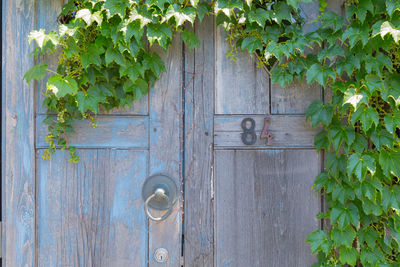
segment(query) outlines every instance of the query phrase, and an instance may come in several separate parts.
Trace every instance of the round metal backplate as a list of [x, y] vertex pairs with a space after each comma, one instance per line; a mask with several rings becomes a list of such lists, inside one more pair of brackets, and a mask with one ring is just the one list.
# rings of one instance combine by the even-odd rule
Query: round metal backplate
[[[144, 201], [154, 193], [156, 189], [160, 188], [164, 189], [165, 193], [170, 199], [172, 205], [177, 201], [178, 190], [176, 184], [173, 179], [165, 175], [161, 174], [157, 174], [152, 176], [147, 179], [143, 185], [142, 190], [142, 197]], [[149, 206], [153, 209], [160, 210], [165, 210], [169, 208], [168, 202], [165, 198], [159, 199], [154, 198], [149, 202]]]

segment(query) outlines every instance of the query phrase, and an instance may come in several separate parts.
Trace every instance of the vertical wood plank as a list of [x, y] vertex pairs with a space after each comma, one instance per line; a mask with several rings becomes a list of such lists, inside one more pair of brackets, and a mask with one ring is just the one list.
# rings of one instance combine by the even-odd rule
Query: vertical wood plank
[[271, 114], [305, 114], [307, 107], [315, 100], [321, 98], [321, 87], [316, 83], [309, 85], [304, 81], [300, 82], [296, 81], [296, 82], [286, 86], [287, 87], [282, 87], [278, 84], [274, 83], [271, 86]]
[[185, 266], [198, 267], [210, 267], [214, 265], [214, 257], [213, 244], [214, 240], [213, 223], [212, 177], [213, 145], [214, 70], [214, 35], [215, 25], [213, 17], [206, 17], [202, 23], [196, 22], [195, 27], [195, 32], [201, 43], [200, 47], [185, 53], [185, 82], [186, 86], [185, 95], [185, 164], [184, 190], [185, 192], [184, 213], [184, 258]]
[[[271, 114], [305, 114], [307, 107], [315, 100], [321, 98], [321, 86], [315, 83], [308, 85], [305, 80], [301, 81], [297, 81], [283, 88], [279, 84], [271, 83]], [[310, 32], [316, 30], [318, 25], [315, 21], [319, 14], [319, 5], [317, 0], [309, 3], [300, 3], [301, 16], [304, 18], [306, 22], [303, 28], [304, 32]]]
[[[59, 150], [51, 161], [38, 160], [38, 266], [147, 266], [147, 226], [141, 196], [141, 188], [147, 174], [147, 165], [148, 151], [140, 151], [109, 149], [79, 149], [80, 161], [75, 165], [68, 162], [68, 154]], [[38, 150], [38, 158], [42, 156], [44, 150]]]
[[3, 242], [2, 247], [3, 263], [7, 266], [35, 266], [35, 164], [34, 141], [34, 82], [29, 86], [22, 79], [25, 72], [31, 67], [33, 62], [28, 58], [31, 51], [28, 46], [27, 36], [30, 31], [35, 28], [35, 21], [36, 13], [34, 0], [10, 0], [1, 2], [3, 15], [2, 20], [2, 111], [2, 146], [2, 167], [3, 179], [2, 184]]
[[229, 266], [280, 267], [284, 266], [299, 267], [310, 267], [315, 260], [310, 252], [309, 245], [304, 243], [307, 235], [318, 228], [319, 223], [315, 216], [320, 211], [320, 202], [311, 189], [315, 177], [320, 170], [318, 155], [314, 150], [282, 150], [244, 151], [226, 150], [215, 152], [215, 201], [216, 241], [215, 248], [216, 266]]
[[215, 114], [265, 114], [269, 113], [269, 77], [263, 68], [257, 67], [258, 60], [247, 52], [241, 52], [237, 54], [237, 61], [235, 62], [226, 56], [226, 52], [230, 49], [226, 39], [226, 34], [223, 27], [217, 27], [215, 38]]
[[[166, 174], [175, 180], [179, 189], [181, 182], [181, 167], [183, 147], [183, 135], [182, 130], [183, 124], [182, 103], [182, 76], [183, 70], [182, 39], [178, 34], [173, 40], [168, 52], [164, 54], [161, 49], [152, 48], [159, 53], [165, 61], [166, 73], [162, 74], [161, 78], [150, 92], [149, 114], [150, 118], [150, 142], [149, 175], [160, 173]], [[180, 197], [168, 218], [166, 220], [159, 222], [149, 220], [149, 266], [180, 266], [181, 250], [181, 224], [182, 220], [181, 199]], [[154, 253], [157, 248], [165, 248], [169, 253], [168, 263], [162, 264], [155, 262], [154, 257]]]

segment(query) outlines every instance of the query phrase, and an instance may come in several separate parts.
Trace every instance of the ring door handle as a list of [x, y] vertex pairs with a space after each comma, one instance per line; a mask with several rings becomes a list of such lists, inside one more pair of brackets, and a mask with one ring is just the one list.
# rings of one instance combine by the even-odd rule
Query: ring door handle
[[[162, 174], [158, 174], [147, 178], [142, 188], [142, 198], [144, 202], [144, 209], [146, 216], [150, 219], [154, 221], [162, 221], [166, 219], [171, 213], [174, 205], [177, 200], [178, 196], [178, 189], [174, 180], [168, 176]], [[156, 217], [151, 211], [151, 209], [162, 211], [166, 211], [164, 215]]]
[[[167, 194], [166, 194], [164, 189], [160, 188], [157, 188], [154, 193], [147, 198], [144, 205], [145, 212], [148, 218], [154, 221], [162, 221], [166, 219], [170, 214], [173, 206], [171, 201]], [[166, 213], [160, 217], [155, 217], [151, 214], [149, 204], [149, 202], [153, 200], [162, 199], [162, 198], [166, 199], [168, 203], [168, 209]]]

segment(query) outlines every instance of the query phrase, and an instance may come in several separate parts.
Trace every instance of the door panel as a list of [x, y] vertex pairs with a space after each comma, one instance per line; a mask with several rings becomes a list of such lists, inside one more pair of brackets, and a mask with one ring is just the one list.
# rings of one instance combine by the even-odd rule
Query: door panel
[[234, 61], [226, 56], [229, 48], [224, 27], [217, 27], [215, 31], [215, 114], [265, 114], [269, 112], [269, 78], [266, 74], [264, 69], [257, 67], [258, 61], [256, 57], [251, 55], [247, 52], [241, 52], [234, 55], [238, 58]]
[[[183, 143], [182, 129], [183, 125], [183, 115], [182, 108], [183, 104], [182, 91], [182, 75], [183, 71], [182, 48], [182, 40], [178, 34], [173, 40], [170, 48], [166, 54], [160, 48], [156, 50], [162, 57], [165, 63], [166, 71], [162, 74], [161, 78], [150, 91], [149, 112], [150, 127], [149, 132], [149, 175], [160, 173], [168, 174], [176, 183], [179, 189], [181, 189], [181, 177], [182, 165]], [[182, 221], [181, 204], [180, 196], [173, 208], [172, 212], [166, 220], [161, 222], [149, 221], [149, 266], [180, 266], [181, 252], [181, 239], [182, 235], [181, 226]], [[169, 253], [169, 260], [162, 264], [155, 262], [154, 257], [154, 251], [159, 248], [165, 248]]]
[[107, 149], [77, 149], [80, 157], [79, 163], [73, 165], [68, 162], [68, 154], [59, 150], [51, 161], [45, 161], [40, 159], [43, 153], [41, 148], [38, 152], [38, 227], [37, 231], [38, 241], [38, 266], [145, 266], [147, 261], [147, 226], [141, 196], [141, 187], [147, 175], [147, 165], [148, 151], [142, 151]]
[[318, 228], [319, 223], [315, 216], [320, 209], [320, 202], [311, 189], [315, 176], [319, 173], [318, 163], [318, 154], [313, 150], [273, 150], [253, 151], [243, 150], [239, 151], [231, 150], [215, 151], [215, 248], [216, 266], [269, 266], [273, 267], [292, 266], [311, 266], [314, 259], [310, 255], [310, 248], [304, 242], [308, 233]]

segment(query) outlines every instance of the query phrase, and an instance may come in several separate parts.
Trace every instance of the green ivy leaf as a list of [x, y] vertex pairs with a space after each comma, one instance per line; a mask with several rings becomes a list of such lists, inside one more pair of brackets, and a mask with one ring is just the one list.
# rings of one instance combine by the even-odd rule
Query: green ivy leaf
[[374, 123], [376, 127], [379, 123], [379, 115], [377, 111], [373, 108], [371, 107], [367, 107], [363, 106], [363, 107], [357, 109], [351, 116], [351, 124], [355, 124], [359, 121], [361, 122], [363, 130], [366, 132], [371, 128]]
[[344, 24], [344, 20], [343, 17], [331, 11], [328, 11], [320, 17], [320, 19], [322, 22], [322, 26], [326, 28], [332, 27], [334, 31], [338, 31], [341, 30]]
[[341, 229], [339, 229], [335, 227], [332, 228], [331, 233], [331, 237], [336, 247], [343, 246], [350, 248], [352, 247], [352, 244], [356, 236], [356, 233], [352, 226], [346, 226], [345, 228]]
[[338, 205], [334, 205], [336, 206], [332, 208], [330, 218], [333, 224], [337, 222], [340, 229], [342, 229], [346, 226], [352, 224], [355, 226], [357, 226], [360, 220], [358, 208], [353, 204], [351, 203], [346, 206]]
[[386, 114], [384, 118], [385, 128], [386, 126], [387, 131], [393, 134], [395, 133], [396, 129], [396, 128], [400, 128], [400, 112], [396, 112], [393, 114]]
[[380, 30], [380, 34], [383, 39], [387, 34], [390, 34], [393, 38], [397, 44], [400, 39], [400, 30], [397, 29], [392, 26], [390, 22], [386, 21], [382, 23]]
[[353, 4], [348, 6], [346, 10], [346, 16], [349, 20], [354, 13], [358, 19], [362, 22], [364, 22], [368, 11], [369, 11], [372, 13], [374, 12], [374, 8], [373, 3], [371, 0], [359, 0], [357, 5], [355, 5]]
[[353, 174], [360, 180], [363, 180], [365, 177], [368, 170], [372, 175], [375, 173], [376, 168], [375, 163], [375, 159], [370, 156], [365, 154], [363, 155], [356, 153], [354, 153], [348, 158], [347, 173], [349, 177]]
[[316, 178], [314, 184], [314, 188], [316, 192], [320, 191], [323, 187], [325, 192], [329, 193], [333, 191], [336, 185], [336, 184], [335, 180], [331, 178], [327, 172], [321, 172]]
[[333, 190], [332, 193], [332, 199], [336, 201], [338, 201], [343, 204], [345, 204], [347, 200], [353, 200], [355, 196], [354, 192], [352, 188], [346, 185], [336, 184], [338, 185], [335, 185]]
[[371, 140], [379, 151], [385, 146], [390, 149], [393, 147], [394, 138], [393, 137], [389, 132], [384, 129], [380, 129], [375, 131], [371, 134]]
[[395, 150], [390, 151], [382, 150], [380, 153], [379, 158], [379, 162], [385, 175], [388, 176], [391, 174], [396, 175], [394, 176], [400, 177], [400, 163], [399, 165], [400, 159], [400, 152]]
[[166, 49], [169, 44], [171, 39], [172, 39], [172, 32], [170, 28], [169, 28], [167, 24], [149, 24], [147, 30], [147, 37], [149, 41], [150, 45], [152, 45], [156, 40], [160, 46], [165, 49]]
[[375, 247], [376, 245], [376, 241], [377, 241], [379, 236], [375, 229], [372, 227], [363, 227], [358, 233], [359, 242], [362, 244], [365, 242], [371, 248]]
[[107, 0], [106, 2], [105, 0], [104, 8], [108, 10], [109, 14], [109, 17], [111, 17], [117, 14], [118, 15], [122, 18], [124, 17], [125, 13], [125, 9], [127, 6], [129, 2], [125, 0]]
[[89, 110], [95, 113], [96, 115], [98, 112], [98, 107], [101, 102], [105, 101], [105, 97], [101, 92], [101, 91], [94, 87], [90, 87], [87, 91], [88, 92], [78, 91], [76, 100], [77, 98], [78, 107], [79, 111], [83, 114]]
[[310, 243], [312, 252], [314, 254], [319, 251], [321, 251], [325, 253], [325, 254], [329, 254], [329, 252], [331, 249], [332, 245], [332, 241], [329, 240], [328, 235], [325, 231], [321, 230], [317, 230], [308, 235], [306, 242]]
[[182, 33], [182, 38], [185, 43], [189, 48], [191, 50], [195, 48], [196, 47], [200, 47], [200, 41], [197, 37], [194, 32], [184, 29]]
[[274, 83], [278, 83], [280, 84], [282, 88], [286, 86], [286, 84], [293, 82], [294, 76], [288, 69], [288, 68], [275, 67], [272, 71], [271, 74], [271, 82]]
[[389, 187], [387, 186], [383, 187], [382, 194], [382, 205], [385, 211], [386, 211], [390, 208], [392, 208], [398, 210], [400, 209], [400, 187], [397, 185], [393, 185], [395, 186]]
[[193, 25], [196, 15], [195, 11], [190, 9], [181, 9], [178, 5], [174, 4], [175, 5], [170, 5], [167, 11], [165, 16], [165, 20], [169, 20], [173, 17], [174, 18], [176, 23], [176, 27], [178, 27], [182, 25], [187, 21], [188, 21]]
[[268, 11], [262, 8], [258, 8], [255, 10], [253, 10], [248, 13], [248, 18], [250, 22], [255, 22], [260, 26], [264, 28], [264, 26], [267, 20], [269, 21], [271, 17], [271, 13]]
[[80, 19], [84, 20], [87, 25], [88, 26], [92, 25], [93, 22], [95, 22], [99, 25], [101, 25], [102, 21], [102, 17], [100, 12], [96, 12], [92, 14], [90, 10], [88, 9], [82, 9], [77, 12], [75, 17], [78, 18], [82, 18]]
[[363, 246], [361, 253], [361, 258], [360, 256], [361, 263], [365, 266], [385, 266], [378, 263], [382, 263], [386, 261], [384, 255], [381, 250], [375, 247], [373, 248]]
[[400, 105], [400, 75], [396, 73], [392, 74], [388, 75], [385, 80], [385, 88], [386, 89], [381, 92], [383, 100], [388, 101], [390, 97], [391, 98], [396, 101], [396, 105]]
[[400, 10], [400, 1], [398, 0], [388, 0], [384, 1], [386, 2], [386, 8], [389, 16], [392, 16], [393, 14], [396, 10]]
[[333, 107], [329, 105], [324, 105], [322, 101], [323, 100], [316, 100], [307, 108], [306, 115], [306, 119], [310, 119], [312, 127], [314, 127], [321, 123], [322, 123], [326, 126], [327, 126], [331, 123], [333, 115]]
[[310, 67], [307, 71], [306, 73], [307, 79], [307, 83], [310, 84], [315, 81], [317, 81], [320, 85], [325, 86], [330, 76], [334, 81], [335, 77], [335, 72], [329, 67], [320, 65], [319, 63], [316, 63]]
[[358, 110], [357, 109], [361, 103], [363, 103], [367, 104], [367, 96], [362, 92], [358, 93], [355, 88], [351, 87], [344, 92], [343, 103], [343, 105], [347, 104], [351, 104], [354, 108], [354, 110]]
[[109, 47], [106, 52], [105, 55], [105, 59], [106, 65], [107, 67], [110, 63], [114, 62], [120, 65], [125, 66], [127, 63], [124, 57], [118, 50], [114, 49], [111, 47]]
[[81, 63], [84, 68], [87, 69], [88, 66], [92, 64], [100, 67], [102, 63], [102, 61], [100, 57], [104, 52], [104, 48], [101, 46], [94, 44], [89, 44], [87, 50], [87, 52], [82, 53], [81, 58]]
[[263, 44], [261, 40], [254, 37], [255, 36], [249, 36], [251, 37], [247, 37], [242, 41], [241, 48], [243, 50], [248, 50], [250, 54], [252, 54], [257, 50], [262, 50], [262, 48]]
[[370, 74], [365, 77], [365, 85], [368, 89], [370, 93], [371, 94], [377, 91], [380, 91], [384, 89], [384, 84], [382, 78], [379, 76], [374, 74]]
[[346, 263], [352, 266], [355, 266], [358, 258], [359, 256], [359, 254], [355, 248], [351, 247], [341, 247], [340, 249], [340, 253], [339, 258], [341, 262], [341, 263], [346, 264]]
[[23, 79], [25, 79], [28, 84], [33, 80], [35, 80], [39, 81], [45, 77], [47, 70], [47, 64], [38, 64], [34, 66], [27, 71], [24, 76]]
[[329, 145], [328, 132], [324, 130], [320, 132], [314, 137], [314, 145], [316, 149], [318, 152], [322, 150], [322, 149], [329, 150]]
[[352, 48], [360, 41], [363, 45], [364, 47], [367, 43], [369, 38], [369, 25], [367, 24], [362, 25], [356, 24], [352, 24], [343, 34], [342, 38], [343, 42], [348, 39], [349, 40], [350, 48]]
[[144, 54], [143, 65], [144, 67], [153, 71], [158, 78], [161, 73], [162, 71], [166, 71], [165, 66], [163, 61], [159, 55], [155, 53], [152, 54]]
[[335, 126], [329, 130], [329, 138], [334, 148], [338, 151], [340, 147], [343, 144], [344, 140], [349, 147], [354, 141], [355, 139], [355, 133], [353, 128], [351, 127], [339, 127]]
[[74, 95], [78, 92], [78, 87], [77, 83], [74, 79], [69, 76], [64, 77], [61, 75], [57, 74], [49, 78], [47, 82], [47, 90], [48, 90], [54, 93], [58, 98], [63, 97], [68, 94], [70, 95]]

